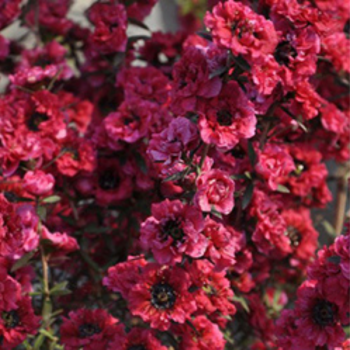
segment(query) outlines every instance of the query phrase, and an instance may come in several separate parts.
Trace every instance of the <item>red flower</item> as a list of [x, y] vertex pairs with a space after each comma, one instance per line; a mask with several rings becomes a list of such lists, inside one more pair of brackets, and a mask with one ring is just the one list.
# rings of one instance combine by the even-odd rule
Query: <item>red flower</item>
[[148, 329], [136, 328], [132, 328], [130, 332], [126, 334], [124, 332], [117, 335], [113, 341], [111, 341], [107, 350], [167, 350], [167, 347], [163, 346], [159, 340], [155, 336], [153, 331]]
[[155, 110], [155, 106], [149, 102], [143, 101], [138, 98], [134, 98], [125, 102], [118, 108], [117, 112], [111, 113], [104, 121], [104, 126], [108, 136], [112, 142], [124, 141], [129, 143], [133, 143], [145, 136], [148, 132], [152, 117]]
[[32, 306], [30, 297], [23, 297], [18, 300], [13, 308], [9, 309], [0, 309], [1, 316], [0, 317], [0, 342], [2, 350], [11, 350], [22, 343], [26, 339], [27, 335], [31, 334], [35, 335], [39, 327], [39, 322], [40, 318], [35, 315]]
[[205, 316], [198, 316], [191, 321], [193, 328], [187, 325], [185, 327], [181, 327], [178, 332], [182, 336], [182, 340], [180, 344], [180, 350], [223, 350], [225, 347], [225, 341], [222, 333], [217, 325], [213, 323]]
[[84, 309], [80, 309], [75, 311], [71, 311], [69, 314], [69, 318], [63, 318], [63, 323], [60, 329], [61, 337], [61, 341], [65, 346], [65, 350], [78, 350], [83, 347], [86, 350], [105, 350], [109, 341], [111, 341], [115, 334], [118, 330], [117, 319], [108, 314], [105, 310], [99, 309], [92, 310]]
[[248, 7], [241, 3], [229, 0], [225, 2], [221, 2], [213, 8], [212, 13], [207, 13], [204, 20], [205, 25], [209, 28], [213, 36], [214, 42], [219, 46], [231, 49], [232, 53], [236, 56], [240, 54], [246, 55], [250, 57], [257, 57], [261, 55], [272, 53], [277, 45], [277, 35], [274, 27], [271, 21], [267, 20], [262, 16], [257, 14]]
[[54, 186], [55, 181], [54, 177], [50, 174], [47, 174], [40, 170], [38, 170], [34, 172], [32, 171], [28, 171], [25, 175], [23, 181], [24, 179], [23, 187], [31, 194], [37, 196], [41, 196], [50, 192]]
[[206, 144], [213, 144], [228, 151], [238, 144], [240, 140], [251, 138], [255, 133], [256, 120], [252, 105], [248, 100], [244, 93], [240, 88], [237, 82], [231, 80], [223, 89], [219, 96], [201, 104], [200, 108], [201, 112], [198, 123], [200, 131], [201, 137]]
[[151, 263], [144, 268], [141, 276], [137, 283], [132, 289], [128, 295], [129, 307], [132, 314], [139, 316], [146, 322], [149, 322], [152, 327], [163, 331], [169, 329], [172, 321], [182, 324], [189, 318], [197, 308], [194, 300], [192, 296], [188, 291], [190, 284], [190, 278], [188, 274], [178, 266], [173, 267], [163, 266]]
[[229, 177], [227, 173], [218, 169], [214, 169], [207, 172], [202, 173], [198, 178], [196, 182], [197, 188], [197, 192], [194, 199], [200, 209], [205, 212], [209, 212], [213, 210], [226, 215], [230, 213], [234, 206], [234, 196], [235, 184], [233, 180]]
[[212, 220], [208, 215], [205, 220], [205, 224], [203, 232], [205, 236], [208, 236], [209, 244], [205, 255], [213, 262], [215, 266], [215, 270], [219, 271], [229, 267], [235, 264], [235, 253], [239, 251], [243, 247], [244, 241], [244, 235], [236, 231], [230, 226], [226, 226], [219, 222]]
[[111, 3], [97, 3], [93, 4], [89, 11], [89, 18], [95, 26], [95, 30], [91, 38], [91, 42], [95, 51], [105, 54], [109, 54], [117, 52], [123, 52], [125, 49], [127, 41], [126, 31], [127, 23], [127, 14], [124, 6], [120, 4], [115, 4]]
[[173, 66], [173, 107], [175, 111], [180, 113], [195, 110], [197, 102], [200, 98], [211, 98], [218, 95], [221, 89], [222, 83], [218, 77], [210, 78], [210, 69], [205, 55], [202, 50], [194, 47], [189, 47], [184, 53], [181, 59]]
[[142, 257], [134, 257], [130, 256], [127, 262], [118, 263], [118, 264], [108, 269], [108, 276], [103, 278], [103, 284], [111, 290], [115, 292], [120, 292], [123, 298], [127, 298], [130, 292], [138, 281], [142, 269], [146, 264], [146, 260]]
[[298, 318], [295, 322], [298, 328], [299, 347], [300, 345], [301, 347], [305, 339], [312, 343], [312, 348], [305, 348], [305, 350], [314, 349], [314, 346], [322, 346], [327, 345], [331, 347], [340, 346], [344, 340], [345, 334], [339, 322], [339, 309], [337, 305], [327, 300], [323, 294], [318, 289], [315, 281], [306, 281], [298, 290], [298, 297], [296, 304], [295, 312]]
[[146, 249], [151, 249], [157, 262], [161, 264], [173, 264], [182, 260], [184, 254], [196, 258], [203, 256], [208, 244], [207, 239], [201, 233], [203, 226], [203, 220], [201, 212], [193, 206], [182, 204], [179, 200], [169, 201], [168, 199], [160, 203], [152, 205], [152, 217], [149, 217], [141, 226], [141, 234], [140, 238], [141, 242]]
[[268, 185], [271, 190], [277, 190], [278, 184], [282, 183], [285, 177], [296, 168], [292, 158], [286, 150], [276, 145], [272, 144], [268, 144], [260, 154], [259, 152], [258, 162], [255, 166], [256, 171], [260, 175], [266, 180]]
[[215, 266], [206, 260], [196, 260], [191, 264], [187, 264], [186, 266], [195, 287], [194, 296], [199, 312], [203, 314], [209, 315], [217, 311], [222, 315], [227, 316], [236, 314], [236, 309], [232, 301], [234, 294], [230, 286], [230, 281], [225, 278], [225, 272], [214, 272]]

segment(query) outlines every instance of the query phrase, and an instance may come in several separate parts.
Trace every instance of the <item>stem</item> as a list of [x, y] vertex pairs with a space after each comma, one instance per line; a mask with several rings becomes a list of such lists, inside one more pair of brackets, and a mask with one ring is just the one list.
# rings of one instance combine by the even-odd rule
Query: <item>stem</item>
[[346, 165], [342, 165], [340, 170], [341, 174], [337, 181], [337, 188], [336, 201], [334, 225], [336, 235], [340, 235], [342, 231], [344, 222], [346, 208], [347, 200], [347, 172], [348, 168]]
[[205, 144], [205, 145], [202, 152], [201, 159], [199, 164], [199, 168], [201, 171], [206, 157], [208, 153], [210, 146], [210, 144]]

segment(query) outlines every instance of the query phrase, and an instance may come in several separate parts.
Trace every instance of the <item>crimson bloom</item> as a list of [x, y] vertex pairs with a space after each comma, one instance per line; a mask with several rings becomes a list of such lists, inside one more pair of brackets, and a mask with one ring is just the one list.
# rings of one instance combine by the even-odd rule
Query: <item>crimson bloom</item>
[[195, 201], [200, 209], [205, 212], [209, 212], [213, 210], [226, 215], [230, 213], [234, 206], [234, 196], [235, 184], [233, 180], [229, 177], [227, 173], [218, 169], [213, 169], [209, 171], [202, 173], [198, 178], [196, 182], [197, 186], [197, 192], [195, 196]]
[[196, 208], [192, 206], [182, 204], [179, 200], [169, 201], [168, 199], [160, 203], [152, 205], [152, 216], [142, 223], [140, 240], [144, 247], [151, 250], [157, 262], [161, 264], [173, 264], [182, 260], [183, 254], [196, 258], [203, 256], [208, 244], [206, 237], [201, 232], [203, 228], [203, 218], [201, 212]]
[[240, 140], [249, 138], [255, 135], [256, 118], [254, 114], [254, 110], [251, 103], [239, 86], [236, 81], [230, 81], [222, 90], [219, 96], [202, 103], [200, 107], [201, 114], [198, 123], [202, 140], [206, 143], [214, 145], [225, 150], [229, 150], [238, 144]]
[[191, 283], [189, 275], [184, 270], [177, 266], [171, 267], [150, 263], [144, 268], [141, 276], [137, 283], [132, 289], [128, 295], [128, 299], [130, 311], [134, 315], [140, 316], [145, 322], [149, 322], [152, 327], [163, 331], [169, 329], [172, 321], [182, 324], [196, 311], [197, 307], [192, 295], [188, 291]]
[[69, 314], [69, 318], [63, 318], [63, 323], [60, 328], [61, 340], [67, 350], [78, 350], [83, 347], [86, 350], [105, 350], [109, 341], [111, 341], [118, 328], [116, 324], [118, 320], [110, 315], [105, 310], [99, 309], [92, 310], [84, 309], [80, 309], [75, 311], [71, 311]]

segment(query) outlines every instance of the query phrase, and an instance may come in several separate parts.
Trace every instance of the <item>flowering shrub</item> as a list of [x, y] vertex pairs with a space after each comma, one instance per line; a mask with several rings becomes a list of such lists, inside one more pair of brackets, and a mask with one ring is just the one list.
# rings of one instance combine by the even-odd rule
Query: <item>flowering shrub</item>
[[[348, 228], [329, 245], [318, 248], [318, 236], [309, 210], [324, 207], [333, 199], [327, 185], [326, 160], [349, 161], [349, 94], [350, 78], [349, 3], [339, 0], [284, 0], [208, 1], [203, 30], [200, 18], [205, 1], [187, 1], [180, 17], [181, 29], [176, 33], [151, 32], [143, 21], [157, 1], [153, 0], [96, 0], [84, 14], [87, 26], [71, 20], [69, 0], [42, 0], [34, 1], [0, 0], [0, 30], [17, 21], [26, 32], [13, 41], [0, 34], [0, 64], [4, 89], [0, 105], [0, 349], [101, 350], [334, 350], [349, 349], [350, 236]], [[128, 28], [135, 26], [145, 34], [130, 36]]]

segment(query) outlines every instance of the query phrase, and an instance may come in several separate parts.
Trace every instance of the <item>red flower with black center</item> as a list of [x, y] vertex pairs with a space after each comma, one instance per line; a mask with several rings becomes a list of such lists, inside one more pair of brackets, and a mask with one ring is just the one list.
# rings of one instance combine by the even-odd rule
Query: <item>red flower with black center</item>
[[99, 309], [92, 310], [84, 309], [80, 309], [75, 311], [71, 311], [69, 314], [69, 318], [63, 318], [63, 323], [60, 329], [61, 337], [61, 341], [65, 346], [65, 350], [78, 350], [82, 348], [85, 350], [105, 350], [109, 341], [111, 341], [113, 337], [118, 330], [117, 319], [108, 314], [105, 310]]
[[203, 218], [201, 212], [196, 208], [192, 206], [182, 204], [179, 200], [171, 201], [168, 200], [152, 205], [152, 217], [149, 217], [141, 226], [141, 235], [140, 240], [144, 247], [151, 250], [156, 261], [161, 264], [173, 264], [182, 260], [184, 254], [194, 258], [202, 257], [208, 245], [206, 237], [201, 234], [203, 227]]
[[188, 290], [190, 286], [190, 276], [181, 268], [176, 266], [172, 267], [151, 263], [145, 267], [141, 276], [138, 282], [129, 293], [128, 298], [130, 311], [134, 315], [140, 316], [145, 322], [149, 322], [152, 327], [163, 331], [169, 329], [172, 321], [182, 324], [190, 317], [197, 308], [193, 297]]
[[0, 309], [0, 346], [2, 350], [11, 350], [22, 343], [24, 341], [28, 334], [35, 334], [39, 327], [39, 323], [40, 317], [35, 316], [30, 297], [23, 297], [18, 300], [13, 308], [9, 309]]

